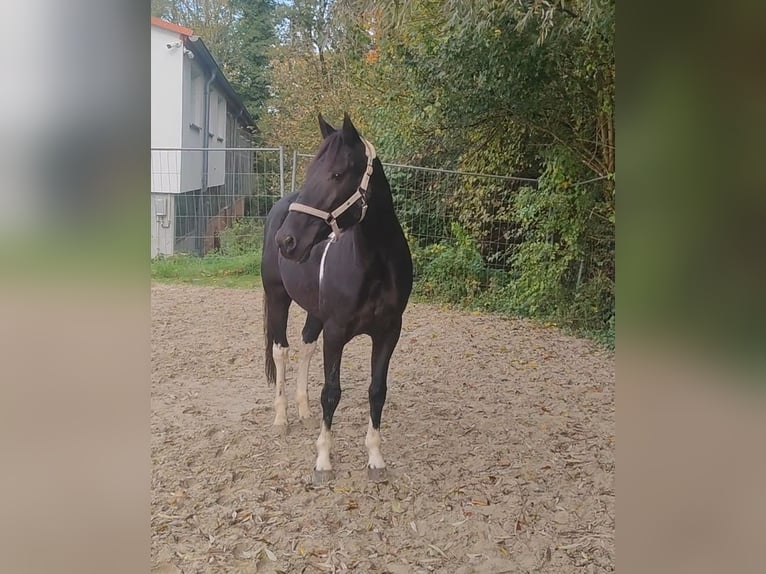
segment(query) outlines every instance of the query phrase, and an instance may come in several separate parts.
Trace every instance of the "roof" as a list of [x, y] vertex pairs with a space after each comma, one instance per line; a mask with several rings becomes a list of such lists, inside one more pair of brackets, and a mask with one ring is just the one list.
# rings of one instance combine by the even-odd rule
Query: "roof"
[[193, 35], [193, 30], [176, 24], [171, 23], [156, 17], [152, 16], [151, 19], [151, 24], [158, 27], [177, 33], [185, 37], [189, 37]]

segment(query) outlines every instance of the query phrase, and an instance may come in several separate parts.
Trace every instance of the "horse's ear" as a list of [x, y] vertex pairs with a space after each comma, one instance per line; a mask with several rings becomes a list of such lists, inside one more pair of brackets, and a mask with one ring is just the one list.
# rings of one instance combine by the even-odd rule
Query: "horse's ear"
[[344, 117], [342, 131], [343, 129], [344, 138], [350, 141], [359, 140], [360, 138], [359, 134], [352, 122], [348, 114], [349, 113], [344, 113]]
[[318, 116], [320, 131], [324, 140], [336, 131], [330, 124], [325, 121], [321, 113]]

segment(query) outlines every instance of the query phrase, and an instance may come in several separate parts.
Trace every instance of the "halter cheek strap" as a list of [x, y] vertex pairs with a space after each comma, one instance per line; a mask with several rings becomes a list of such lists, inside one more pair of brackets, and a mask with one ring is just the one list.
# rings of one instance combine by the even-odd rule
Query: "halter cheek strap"
[[320, 218], [331, 227], [335, 239], [341, 235], [342, 231], [337, 224], [337, 218], [347, 211], [354, 204], [361, 201], [361, 214], [358, 223], [364, 220], [368, 206], [366, 196], [370, 178], [373, 171], [373, 161], [376, 156], [376, 151], [372, 144], [363, 138], [362, 139], [365, 149], [365, 153], [367, 160], [367, 165], [364, 173], [355, 193], [353, 194], [339, 206], [331, 212], [323, 211], [307, 205], [295, 202], [289, 206], [289, 211], [294, 211], [303, 213]]

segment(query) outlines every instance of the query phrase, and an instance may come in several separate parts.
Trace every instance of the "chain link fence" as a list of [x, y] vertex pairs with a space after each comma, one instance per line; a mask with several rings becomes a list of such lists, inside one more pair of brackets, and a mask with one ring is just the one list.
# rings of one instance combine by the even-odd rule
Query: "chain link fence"
[[[398, 216], [411, 247], [418, 292], [424, 297], [461, 304], [479, 304], [485, 309], [519, 309], [524, 313], [556, 317], [569, 324], [604, 330], [604, 314], [613, 308], [613, 270], [608, 259], [611, 237], [607, 227], [604, 236], [589, 236], [561, 256], [561, 237], [555, 225], [533, 229], [534, 237], [520, 222], [538, 207], [529, 208], [529, 198], [539, 196], [537, 179], [483, 174], [383, 162]], [[262, 246], [263, 222], [274, 203], [286, 193], [300, 190], [313, 155], [294, 151], [287, 160], [282, 148], [168, 149], [154, 148], [152, 152], [152, 257], [185, 253], [199, 256], [217, 254], [206, 262], [216, 265], [239, 265], [242, 260], [257, 261]], [[603, 176], [567, 186], [581, 190], [567, 198], [591, 201]], [[551, 219], [560, 205], [540, 203]]]
[[[193, 148], [153, 148], [151, 152], [152, 196], [151, 214], [152, 222], [151, 253], [152, 257], [185, 253], [204, 255], [213, 251], [226, 252], [227, 248], [245, 249], [251, 246], [259, 248], [261, 222], [273, 204], [284, 192], [285, 178], [284, 151], [280, 148], [217, 148], [213, 149]], [[237, 241], [227, 244], [226, 238], [235, 234]]]
[[[508, 269], [515, 245], [520, 240], [512, 210], [513, 192], [523, 186], [537, 186], [537, 180], [503, 175], [491, 175], [391, 163], [382, 163], [391, 188], [398, 217], [410, 240], [420, 247], [453, 243], [461, 240], [461, 231], [467, 232], [481, 254], [485, 269]], [[293, 152], [289, 191], [298, 190], [313, 156], [305, 153]]]
[[[313, 155], [295, 151], [287, 162], [282, 148], [153, 148], [151, 152], [152, 192], [152, 256], [186, 253], [202, 255], [215, 251], [224, 254], [239, 254], [248, 249], [259, 249], [263, 220], [276, 200], [286, 193], [299, 190]], [[522, 186], [536, 185], [536, 180], [497, 175], [489, 175], [390, 163], [383, 163], [392, 191], [399, 218], [411, 242], [420, 247], [450, 243], [460, 239], [460, 230], [466, 230], [480, 252], [486, 269], [503, 269], [508, 267], [517, 238], [512, 211], [512, 192]]]

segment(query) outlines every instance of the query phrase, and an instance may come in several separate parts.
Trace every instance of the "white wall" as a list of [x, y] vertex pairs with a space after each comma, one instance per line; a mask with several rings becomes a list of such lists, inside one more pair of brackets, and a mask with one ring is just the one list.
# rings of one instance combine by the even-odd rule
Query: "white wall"
[[181, 41], [179, 34], [152, 25], [151, 33], [151, 147], [181, 147], [181, 135], [183, 84], [183, 47], [168, 49], [165, 45]]
[[[183, 109], [182, 122], [182, 148], [204, 148], [204, 143], [202, 131], [204, 120], [203, 108], [205, 84], [207, 80], [205, 73], [195, 60], [185, 58], [183, 64], [183, 86], [182, 105]], [[201, 190], [202, 159], [202, 152], [183, 151], [183, 170], [181, 174], [180, 188], [182, 192]]]
[[[181, 146], [182, 127], [183, 47], [167, 49], [167, 45], [182, 41], [178, 34], [152, 25], [151, 35], [151, 147], [177, 148]], [[166, 156], [156, 157], [153, 153], [152, 162], [152, 191], [175, 193], [180, 192], [180, 170], [172, 167], [172, 159]]]
[[[226, 147], [227, 103], [223, 94], [212, 84], [210, 96], [210, 113], [209, 136], [202, 133], [204, 122], [204, 90], [208, 78], [197, 62], [184, 56], [184, 46], [168, 49], [166, 45], [181, 42], [180, 34], [151, 25], [151, 148], [203, 148], [205, 143], [203, 137], [208, 137], [208, 145], [211, 150]], [[151, 256], [173, 254], [175, 241], [175, 194], [201, 189], [203, 151], [152, 151], [151, 235]], [[225, 181], [225, 152], [210, 151], [209, 157], [208, 187], [223, 185]], [[164, 198], [167, 215], [163, 218], [157, 218], [155, 198]]]
[[[203, 129], [204, 125], [204, 98], [205, 86], [209, 78], [208, 72], [204, 71], [195, 60], [185, 58], [183, 64], [183, 87], [182, 144], [184, 148], [205, 148]], [[227, 103], [224, 96], [213, 83], [210, 94], [209, 104], [210, 112], [209, 121], [208, 148], [213, 149], [225, 147], [226, 137], [226, 124], [225, 119]], [[183, 165], [180, 184], [180, 191], [185, 192], [201, 189], [202, 165], [203, 152], [184, 152], [182, 161]], [[225, 178], [225, 152], [209, 153], [208, 187], [223, 185]]]
[[[151, 193], [151, 257], [155, 257], [159, 255], [172, 255], [174, 251], [174, 232], [175, 196], [171, 194]], [[158, 208], [161, 208], [167, 214], [163, 217], [159, 217]]]
[[[209, 140], [211, 149], [219, 149], [225, 147], [226, 139], [226, 117], [227, 103], [225, 97], [222, 92], [215, 90], [211, 92], [210, 101], [210, 123], [209, 130], [212, 135]], [[221, 151], [219, 152], [211, 152], [209, 155], [209, 167], [208, 186], [216, 186], [223, 185], [225, 180], [225, 152]]]
[[184, 58], [183, 65], [183, 88], [182, 103], [183, 109], [182, 120], [182, 144], [184, 148], [203, 148], [202, 127], [204, 122], [203, 111], [204, 89], [207, 78], [204, 72], [195, 60]]

